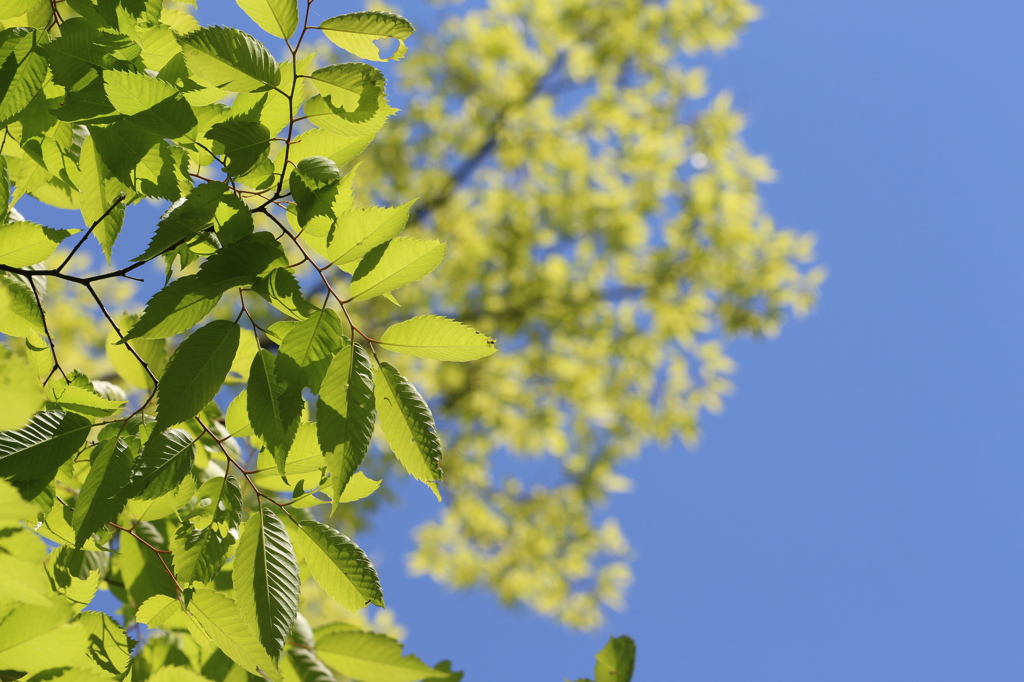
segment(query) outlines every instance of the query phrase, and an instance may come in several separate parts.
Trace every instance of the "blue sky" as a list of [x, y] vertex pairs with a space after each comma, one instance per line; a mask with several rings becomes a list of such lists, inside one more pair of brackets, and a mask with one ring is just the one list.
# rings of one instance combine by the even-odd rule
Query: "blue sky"
[[[706, 61], [715, 87], [733, 90], [737, 107], [749, 116], [748, 144], [771, 157], [781, 180], [765, 189], [767, 206], [779, 224], [818, 233], [820, 258], [831, 270], [817, 311], [770, 342], [737, 342], [738, 389], [721, 416], [708, 419], [699, 449], [652, 450], [628, 469], [637, 492], [615, 498], [609, 511], [620, 518], [637, 551], [637, 578], [626, 613], [613, 615], [599, 634], [573, 634], [525, 611], [503, 611], [487, 593], [453, 594], [427, 580], [407, 578], [404, 566], [412, 526], [438, 511], [431, 495], [410, 486], [404, 505], [383, 513], [376, 532], [358, 539], [378, 564], [391, 606], [409, 631], [408, 648], [430, 662], [449, 657], [471, 682], [574, 679], [591, 673], [593, 656], [610, 634], [631, 633], [640, 647], [636, 679], [708, 681], [1017, 680], [1024, 674], [1024, 390], [1024, 323], [1022, 317], [1024, 234], [1024, 40], [1024, 4], [1004, 0], [971, 2], [770, 0], [738, 50]], [[246, 26], [226, 0], [206, 20]]]

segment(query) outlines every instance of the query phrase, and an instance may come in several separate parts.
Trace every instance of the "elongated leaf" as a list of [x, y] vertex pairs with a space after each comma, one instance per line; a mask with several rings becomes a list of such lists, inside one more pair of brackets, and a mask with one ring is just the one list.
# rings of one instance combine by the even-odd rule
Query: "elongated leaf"
[[123, 508], [128, 498], [124, 491], [130, 477], [132, 458], [126, 442], [121, 438], [103, 441], [92, 450], [91, 467], [75, 506], [73, 525], [75, 532], [76, 546], [80, 548], [91, 535], [117, 516]]
[[371, 298], [388, 292], [418, 280], [433, 271], [444, 257], [446, 246], [437, 240], [421, 240], [400, 237], [370, 251], [363, 259], [353, 275], [351, 287], [352, 298], [358, 300]]
[[440, 496], [436, 484], [443, 477], [440, 466], [441, 448], [433, 417], [427, 404], [414, 386], [403, 377], [395, 367], [386, 362], [381, 362], [374, 375], [376, 404], [381, 426], [388, 443], [405, 469], [415, 478], [427, 484], [440, 500]]
[[103, 70], [104, 90], [110, 102], [119, 113], [130, 116], [149, 109], [164, 100], [178, 94], [178, 89], [172, 84], [160, 79], [151, 77], [143, 73], [114, 70]]
[[227, 161], [225, 170], [231, 177], [238, 177], [250, 171], [265, 158], [270, 148], [270, 130], [261, 123], [237, 120], [214, 124], [207, 133], [207, 137], [222, 144]]
[[636, 644], [629, 636], [611, 637], [604, 648], [597, 654], [595, 668], [595, 682], [630, 682], [633, 674], [636, 654]]
[[250, 673], [258, 675], [263, 674], [276, 681], [281, 680], [278, 668], [274, 661], [250, 632], [236, 604], [229, 597], [209, 589], [201, 588], [195, 591], [187, 608], [204, 634], [223, 652], [236, 663]]
[[420, 357], [451, 361], [468, 361], [485, 357], [495, 352], [495, 341], [479, 332], [458, 322], [439, 316], [419, 316], [395, 325], [386, 330], [380, 340], [381, 344], [390, 350]]
[[124, 203], [117, 203], [120, 195], [128, 189], [115, 178], [97, 152], [94, 138], [90, 135], [82, 143], [79, 162], [80, 167], [79, 186], [81, 191], [80, 204], [82, 216], [87, 228], [95, 224], [94, 233], [109, 261], [112, 247], [122, 228], [125, 212]]
[[21, 480], [52, 476], [59, 466], [74, 455], [85, 443], [92, 424], [90, 419], [68, 412], [50, 411], [36, 414], [26, 426], [17, 430], [0, 433], [0, 476]]
[[171, 541], [175, 573], [182, 584], [212, 581], [220, 571], [230, 548], [237, 540], [237, 529], [241, 520], [242, 494], [237, 482], [232, 476], [208, 479], [196, 494], [199, 503], [193, 516], [177, 530]]
[[322, 381], [335, 354], [342, 346], [343, 333], [341, 320], [333, 310], [326, 309], [314, 312], [305, 320], [301, 321], [289, 331], [280, 347], [275, 369], [276, 378], [283, 384], [307, 387], [319, 394]]
[[193, 417], [212, 400], [224, 382], [239, 343], [240, 327], [232, 322], [220, 320], [208, 323], [183, 341], [169, 361], [160, 385], [160, 401], [157, 409], [156, 430], [162, 430]]
[[11, 180], [6, 156], [0, 155], [0, 223], [6, 223], [9, 219], [11, 192]]
[[104, 398], [96, 392], [92, 385], [68, 385], [61, 382], [51, 380], [47, 388], [47, 408], [74, 412], [89, 417], [99, 417], [110, 416], [120, 411], [126, 405], [126, 400], [111, 400]]
[[368, 357], [363, 349], [345, 338], [343, 347], [335, 356], [322, 383], [317, 406], [317, 433], [328, 470], [331, 476], [334, 506], [338, 504], [347, 484], [362, 462], [368, 450], [376, 417], [373, 374]]
[[0, 126], [5, 126], [17, 117], [26, 107], [42, 86], [47, 74], [47, 60], [41, 53], [39, 47], [49, 42], [47, 34], [43, 31], [32, 28], [10, 28], [0, 32]]
[[150, 260], [168, 249], [199, 232], [213, 223], [218, 204], [228, 188], [227, 184], [222, 182], [208, 182], [195, 187], [182, 203], [176, 205], [161, 218], [153, 238], [144, 253], [132, 260], [141, 261]]
[[375, 633], [355, 631], [331, 632], [317, 641], [317, 655], [329, 666], [348, 677], [365, 682], [416, 682], [425, 678], [447, 677], [449, 673], [430, 668], [414, 655], [403, 655], [402, 645], [389, 637]]
[[355, 612], [370, 603], [384, 608], [384, 601], [378, 576], [371, 562], [362, 550], [347, 537], [331, 527], [317, 521], [307, 520], [298, 523], [292, 536], [300, 554], [313, 576], [325, 591], [349, 611]]
[[295, 621], [299, 600], [299, 571], [294, 552], [283, 524], [265, 505], [261, 505], [260, 512], [249, 518], [244, 527], [234, 560], [233, 583], [239, 611], [248, 626], [272, 658], [278, 658], [283, 650], [286, 639]]
[[195, 440], [188, 432], [181, 429], [170, 429], [151, 436], [134, 464], [126, 491], [127, 497], [137, 497], [148, 500], [156, 498], [174, 489], [190, 472], [195, 459]]
[[53, 254], [59, 244], [72, 233], [65, 230], [55, 230], [27, 221], [0, 224], [0, 264], [18, 268], [23, 268], [41, 262]]
[[[404, 41], [414, 32], [412, 24], [402, 17], [387, 12], [367, 11], [343, 15], [326, 20], [319, 26], [328, 38], [337, 45], [360, 58], [375, 61], [397, 60], [404, 56], [407, 49]], [[385, 38], [393, 38], [399, 40], [399, 47], [390, 58], [382, 58], [375, 41]]]
[[213, 26], [199, 29], [179, 38], [185, 58], [191, 71], [203, 80], [217, 88], [231, 92], [247, 92], [272, 88], [280, 84], [281, 76], [277, 63], [263, 45], [253, 37], [233, 28]]
[[260, 437], [273, 455], [282, 473], [288, 450], [295, 435], [302, 409], [301, 387], [289, 388], [276, 378], [275, 369], [276, 357], [268, 351], [262, 349], [253, 360], [247, 392], [247, 409], [250, 423], [256, 435]]
[[296, 0], [237, 0], [238, 6], [264, 30], [277, 37], [287, 39], [295, 32], [299, 20], [297, 4]]

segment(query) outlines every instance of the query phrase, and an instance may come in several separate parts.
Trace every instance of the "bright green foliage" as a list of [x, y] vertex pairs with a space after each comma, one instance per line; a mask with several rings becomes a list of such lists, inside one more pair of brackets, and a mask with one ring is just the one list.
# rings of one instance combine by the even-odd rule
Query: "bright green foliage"
[[[154, 0], [13, 0], [0, 7], [0, 330], [9, 338], [0, 351], [0, 514], [0, 670], [4, 679], [219, 681], [259, 674], [270, 680], [333, 680], [342, 675], [367, 682], [454, 677], [402, 652], [398, 642], [342, 622], [312, 630], [299, 610], [302, 592], [323, 590], [348, 612], [385, 604], [377, 570], [357, 544], [329, 524], [328, 509], [351, 520], [350, 503], [372, 496], [381, 483], [361, 472], [378, 418], [402, 465], [437, 492], [442, 456], [430, 408], [395, 366], [377, 361], [378, 341], [354, 322], [369, 299], [412, 284], [439, 266], [446, 247], [439, 241], [401, 237], [413, 203], [407, 198], [390, 208], [354, 204], [355, 169], [339, 170], [365, 149], [395, 110], [388, 106], [383, 74], [367, 64], [328, 64], [307, 49], [314, 33], [327, 36], [359, 57], [378, 60], [377, 39], [398, 39], [400, 58], [413, 27], [396, 15], [367, 11], [328, 19], [321, 30], [309, 22], [314, 3], [289, 0], [239, 0], [240, 7], [279, 42], [268, 46], [234, 27], [202, 27], [181, 5]], [[383, 333], [395, 349], [413, 348], [459, 361], [493, 353], [489, 339], [452, 320], [422, 317]], [[124, 225], [145, 231], [133, 208], [144, 200], [165, 201], [165, 213], [146, 235], [149, 245], [124, 268], [110, 262]], [[53, 229], [23, 217], [16, 206], [24, 196], [81, 213], [85, 230]], [[142, 307], [132, 300], [130, 280], [161, 264], [167, 279]], [[126, 628], [88, 606], [101, 588], [119, 598]], [[107, 260], [89, 273], [81, 248], [94, 239]], [[126, 636], [136, 622], [150, 626], [143, 646]], [[330, 291], [323, 300], [312, 292], [318, 282]]]
[[629, 682], [632, 678], [636, 655], [636, 644], [628, 635], [619, 637], [612, 637], [606, 645], [596, 656], [594, 680], [580, 680], [577, 682]]

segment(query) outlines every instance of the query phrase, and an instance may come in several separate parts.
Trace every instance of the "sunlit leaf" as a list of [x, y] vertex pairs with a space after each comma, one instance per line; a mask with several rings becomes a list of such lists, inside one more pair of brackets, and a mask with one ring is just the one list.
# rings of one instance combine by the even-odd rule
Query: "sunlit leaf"
[[[414, 32], [412, 24], [402, 17], [386, 12], [368, 11], [343, 15], [331, 18], [321, 23], [320, 27], [331, 41], [359, 58], [377, 61], [385, 61], [389, 59], [399, 59], [405, 55], [407, 49], [404, 41]], [[399, 47], [390, 58], [382, 58], [375, 41], [390, 37], [399, 41]]]
[[374, 390], [381, 427], [388, 442], [401, 464], [414, 478], [427, 484], [440, 500], [436, 483], [442, 479], [442, 472], [440, 467], [441, 447], [433, 417], [428, 406], [414, 386], [393, 366], [386, 362], [381, 362], [374, 374]]
[[386, 330], [380, 339], [381, 345], [393, 351], [420, 357], [451, 361], [467, 361], [479, 359], [495, 353], [494, 340], [473, 329], [453, 320], [438, 316], [419, 316], [395, 325]]

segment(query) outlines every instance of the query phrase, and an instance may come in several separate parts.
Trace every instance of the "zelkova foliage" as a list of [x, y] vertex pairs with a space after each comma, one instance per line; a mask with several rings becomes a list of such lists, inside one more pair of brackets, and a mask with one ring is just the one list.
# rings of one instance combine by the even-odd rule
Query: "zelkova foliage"
[[[278, 42], [269, 46], [236, 28], [200, 25], [182, 6], [157, 0], [5, 0], [0, 9], [0, 332], [7, 336], [0, 370], [0, 679], [231, 681], [252, 675], [291, 681], [351, 679], [373, 682], [461, 679], [445, 661], [431, 668], [390, 638], [343, 621], [311, 624], [302, 613], [302, 592], [315, 584], [351, 612], [385, 600], [375, 568], [357, 544], [329, 524], [329, 512], [372, 494], [379, 484], [362, 471], [376, 423], [404, 469], [440, 496], [442, 447], [429, 406], [402, 372], [401, 354], [466, 362], [493, 354], [494, 340], [446, 317], [421, 314], [379, 331], [356, 325], [353, 314], [370, 320], [367, 301], [413, 284], [440, 265], [446, 246], [437, 240], [402, 236], [410, 205], [364, 208], [352, 201], [354, 171], [340, 172], [368, 145], [391, 113], [380, 71], [363, 63], [320, 64], [304, 47], [318, 32], [360, 59], [381, 60], [375, 41], [393, 37], [402, 56], [412, 28], [405, 19], [383, 12], [355, 12], [310, 25], [312, 0], [239, 0], [240, 7]], [[94, 238], [107, 257], [131, 221], [133, 205], [148, 199], [171, 203], [130, 265], [82, 274], [80, 249]], [[153, 261], [165, 265], [168, 280], [137, 313], [116, 314], [113, 307], [129, 301], [117, 284]], [[50, 228], [25, 219], [14, 206], [26, 195], [81, 214], [82, 228]], [[101, 587], [118, 598], [125, 626], [87, 606]], [[113, 374], [89, 377], [91, 345], [104, 346]], [[96, 318], [66, 305], [69, 288], [96, 310]], [[311, 296], [310, 279], [322, 283], [324, 296]]]

